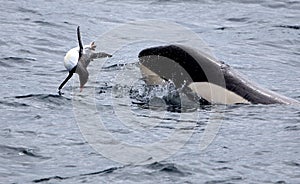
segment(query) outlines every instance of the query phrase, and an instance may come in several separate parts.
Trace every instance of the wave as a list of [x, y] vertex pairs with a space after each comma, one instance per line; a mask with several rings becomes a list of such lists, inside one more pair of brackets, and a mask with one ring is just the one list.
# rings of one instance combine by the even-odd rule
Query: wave
[[[120, 170], [126, 168], [126, 167], [130, 169], [131, 165], [124, 165], [126, 166], [121, 166], [113, 167], [106, 169], [94, 172], [87, 173], [71, 176], [61, 176], [57, 175], [38, 179], [33, 180], [32, 182], [37, 183], [47, 182], [51, 181], [54, 182], [54, 180], [59, 181], [75, 179], [81, 177], [96, 176], [98, 175], [103, 176], [111, 174], [118, 170]], [[145, 167], [154, 171], [153, 173], [157, 173], [157, 171], [164, 173], [168, 173], [169, 175], [173, 175], [182, 177], [190, 175], [191, 173], [186, 171], [175, 164], [173, 163], [154, 162], [154, 163], [144, 166], [132, 166], [135, 167]]]
[[68, 177], [63, 177], [57, 176], [53, 176], [51, 177], [43, 178], [34, 180], [31, 182], [37, 183], [46, 182], [52, 180], [62, 180], [70, 178]]
[[296, 125], [291, 125], [293, 126], [286, 126], [284, 129], [287, 131], [300, 131], [300, 127]]
[[22, 95], [13, 97], [17, 99], [29, 98], [44, 99], [63, 99], [70, 100], [72, 99], [56, 94], [30, 94], [26, 95]]
[[37, 11], [35, 10], [22, 7], [19, 7], [17, 11], [19, 11], [23, 13], [29, 13], [38, 15], [42, 15]]
[[234, 22], [245, 22], [249, 21], [250, 18], [244, 17], [240, 17], [242, 18], [228, 18], [227, 21]]
[[15, 102], [11, 102], [0, 100], [0, 105], [8, 106], [13, 107], [29, 107], [29, 105], [25, 103]]
[[[141, 108], [147, 109], [166, 110], [172, 112], [179, 112], [177, 113], [184, 112], [195, 111], [199, 106], [201, 101], [197, 102], [192, 101], [187, 98], [188, 97], [181, 92], [187, 88], [182, 88], [176, 89], [175, 85], [170, 81], [169, 81], [161, 85], [147, 85], [143, 84], [134, 86], [130, 89], [129, 94], [133, 104], [138, 106]], [[194, 94], [189, 94], [192, 95]]]
[[15, 96], [15, 98], [19, 99], [26, 98], [30, 98], [34, 97], [41, 98], [47, 98], [52, 97], [56, 98], [61, 97], [60, 95], [48, 94], [50, 95], [42, 94], [27, 94], [29, 95], [25, 95]]
[[95, 172], [88, 173], [82, 174], [75, 176], [64, 177], [60, 176], [54, 176], [38, 179], [31, 181], [35, 183], [47, 182], [51, 180], [63, 180], [70, 179], [78, 177], [88, 176], [95, 175], [101, 175], [108, 174], [114, 172], [114, 171], [125, 167], [113, 167], [111, 168], [110, 168], [103, 170]]
[[114, 64], [107, 66], [102, 67], [102, 70], [109, 70], [113, 69], [114, 70], [121, 69], [128, 64], [119, 63], [121, 64]]
[[21, 57], [9, 56], [10, 57], [5, 57], [0, 59], [0, 66], [5, 67], [13, 67], [12, 63], [13, 64], [27, 64], [31, 62], [32, 61], [36, 61], [36, 59], [32, 58]]
[[0, 145], [1, 154], [9, 155], [11, 158], [11, 155], [21, 155], [19, 154], [23, 155], [36, 158], [44, 159], [48, 159], [48, 157], [45, 157], [40, 155], [36, 153], [35, 154], [35, 150], [30, 148], [21, 147], [17, 147], [4, 145]]
[[11, 65], [4, 62], [0, 61], [0, 66], [3, 67], [13, 67]]
[[213, 180], [207, 181], [204, 183], [208, 184], [212, 184], [227, 183], [236, 183], [236, 182], [240, 183], [244, 183], [245, 182], [241, 182], [245, 179], [243, 177], [239, 176], [232, 176], [234, 177], [225, 178], [227, 179]]
[[299, 30], [300, 29], [300, 25], [277, 25], [279, 26], [274, 26], [276, 27], [285, 28]]
[[25, 58], [19, 57], [9, 56], [11, 57], [6, 57], [2, 58], [2, 60], [11, 61], [36, 61], [36, 59], [32, 58]]
[[168, 172], [166, 173], [173, 175], [171, 174], [175, 175], [184, 176], [192, 174], [190, 173], [186, 171], [185, 171], [175, 164], [173, 163], [154, 162], [154, 163], [147, 165], [147, 168], [155, 170], [158, 170], [160, 172]]
[[150, 3], [152, 4], [160, 4], [175, 3], [182, 3], [186, 1], [178, 0], [155, 0]]
[[53, 23], [46, 21], [36, 20], [38, 21], [33, 21], [33, 23], [38, 24], [42, 26], [46, 26], [55, 27], [59, 28], [61, 26], [55, 23]]
[[27, 94], [29, 95], [24, 95], [14, 96], [15, 99], [21, 99], [30, 100], [31, 102], [34, 101], [45, 103], [48, 104], [46, 105], [52, 104], [56, 106], [59, 106], [64, 105], [70, 102], [71, 100], [71, 98], [66, 98], [68, 97], [61, 96], [57, 94]]

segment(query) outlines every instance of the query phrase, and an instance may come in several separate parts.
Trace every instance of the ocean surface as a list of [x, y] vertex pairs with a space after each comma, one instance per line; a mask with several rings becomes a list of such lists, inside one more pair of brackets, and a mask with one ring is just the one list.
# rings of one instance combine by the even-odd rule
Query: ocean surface
[[[23, 0], [8, 0], [0, 3], [0, 77], [0, 183], [154, 183], [296, 183], [300, 183], [300, 107], [293, 105], [217, 105], [200, 107], [192, 102], [185, 102], [184, 111], [180, 113], [169, 109], [170, 104], [165, 102], [165, 98], [171, 98], [174, 90], [170, 84], [151, 89], [142, 82], [138, 67], [138, 54], [142, 49], [160, 44], [179, 43], [195, 47], [191, 42], [195, 36], [203, 41], [197, 41], [198, 45], [206, 45], [214, 57], [228, 64], [252, 81], [266, 88], [300, 101], [300, 1], [296, 0], [226, 0], [191, 0], [187, 1], [173, 0], [104, 1], [98, 0], [75, 1]], [[57, 95], [57, 88], [67, 75], [63, 62], [63, 57], [68, 50], [77, 46], [76, 27], [80, 25], [82, 39], [85, 44], [96, 40], [97, 50], [113, 54], [112, 58], [95, 60], [90, 64], [89, 69], [92, 75], [82, 93], [78, 92], [78, 76], [74, 76], [63, 89], [64, 96]], [[144, 99], [148, 104], [140, 104]]]

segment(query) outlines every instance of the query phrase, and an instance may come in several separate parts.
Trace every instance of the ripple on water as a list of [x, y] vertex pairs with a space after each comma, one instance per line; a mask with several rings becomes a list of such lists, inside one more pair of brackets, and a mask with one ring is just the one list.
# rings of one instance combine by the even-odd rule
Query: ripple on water
[[180, 168], [177, 164], [173, 163], [157, 162], [153, 162], [155, 163], [150, 164], [147, 166], [146, 167], [155, 171], [161, 172], [164, 173], [164, 172], [168, 174], [169, 175], [175, 175], [184, 176], [192, 174]]
[[8, 65], [11, 64], [18, 64], [22, 63], [23, 64], [27, 64], [33, 61], [36, 61], [36, 59], [34, 58], [18, 57], [12, 56], [8, 56], [10, 57], [5, 57], [0, 59], [1, 61], [2, 59], [2, 63], [4, 63]]
[[207, 181], [206, 180], [205, 184], [214, 184], [225, 183], [240, 182], [242, 183], [243, 179], [243, 178], [239, 176], [234, 176], [236, 177], [230, 177], [226, 179], [215, 180]]
[[300, 129], [300, 127], [296, 125], [291, 125], [293, 126], [286, 126], [284, 129], [287, 131], [299, 131]]
[[112, 173], [117, 170], [120, 169], [124, 168], [122, 167], [114, 167], [106, 169], [100, 171], [88, 173], [82, 174], [75, 176], [70, 176], [66, 177], [55, 175], [57, 176], [53, 176], [37, 179], [36, 179], [31, 182], [38, 183], [45, 182], [54, 180], [59, 181], [71, 179], [79, 178], [87, 176], [100, 175], [104, 175]]
[[57, 94], [27, 94], [29, 95], [25, 95], [15, 96], [16, 99], [24, 99], [40, 101], [56, 105], [63, 105], [71, 101], [71, 99]]
[[17, 11], [24, 13], [29, 13], [39, 15], [41, 15], [38, 11], [31, 9], [23, 7], [19, 7]]
[[11, 159], [15, 157], [25, 156], [30, 157], [42, 159], [49, 159], [49, 157], [45, 157], [41, 155], [38, 154], [36, 149], [23, 147], [10, 146], [6, 145], [0, 145], [1, 155], [1, 157], [6, 157]]
[[286, 165], [295, 167], [300, 168], [300, 163], [293, 161], [289, 161], [284, 163], [286, 164]]
[[299, 30], [300, 29], [300, 25], [279, 25], [275, 27], [287, 28], [290, 29]]
[[0, 106], [3, 106], [16, 107], [16, 108], [21, 107], [21, 108], [23, 107], [27, 107], [31, 106], [25, 103], [17, 102], [8, 101], [0, 100]]

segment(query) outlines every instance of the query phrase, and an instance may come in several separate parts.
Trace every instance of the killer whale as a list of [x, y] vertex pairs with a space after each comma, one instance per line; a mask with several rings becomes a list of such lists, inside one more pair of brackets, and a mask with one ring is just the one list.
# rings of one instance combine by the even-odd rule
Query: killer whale
[[170, 80], [179, 88], [185, 85], [187, 90], [191, 91], [203, 100], [207, 104], [271, 104], [298, 104], [298, 101], [284, 96], [269, 90], [261, 87], [247, 79], [228, 65], [201, 51], [182, 45], [169, 45], [165, 46], [162, 46], [147, 48], [141, 51], [138, 56], [140, 68], [144, 81], [148, 84], [152, 85], [162, 83], [163, 81]]

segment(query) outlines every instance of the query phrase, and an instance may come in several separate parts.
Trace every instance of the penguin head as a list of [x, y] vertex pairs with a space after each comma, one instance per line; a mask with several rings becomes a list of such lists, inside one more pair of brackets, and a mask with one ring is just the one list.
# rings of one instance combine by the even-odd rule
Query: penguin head
[[96, 47], [96, 45], [94, 41], [90, 43], [90, 49], [94, 51], [95, 51]]
[[93, 51], [95, 51], [96, 47], [95, 42], [92, 42], [88, 45], [84, 45], [84, 52], [83, 50], [84, 54], [88, 54], [92, 52]]

